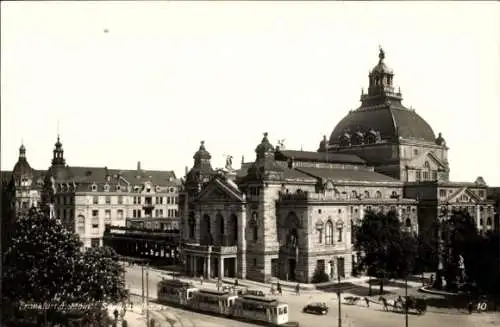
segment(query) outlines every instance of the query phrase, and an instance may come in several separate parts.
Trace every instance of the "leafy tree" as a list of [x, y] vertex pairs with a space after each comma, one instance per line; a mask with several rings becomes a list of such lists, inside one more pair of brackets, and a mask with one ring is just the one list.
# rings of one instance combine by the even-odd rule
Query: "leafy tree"
[[[15, 230], [9, 247], [4, 255], [3, 278], [3, 302], [11, 304], [13, 308], [20, 302], [61, 304], [62, 303], [91, 303], [93, 300], [96, 306], [81, 314], [94, 316], [98, 320], [102, 315], [101, 307], [103, 303], [117, 303], [123, 300], [126, 295], [124, 276], [124, 270], [119, 264], [117, 255], [113, 250], [108, 248], [90, 249], [84, 253], [81, 249], [82, 244], [76, 235], [65, 229], [60, 220], [53, 218], [45, 211], [33, 209], [26, 215], [19, 218], [15, 226]], [[52, 321], [60, 321], [59, 312], [50, 311], [47, 318]]]
[[386, 214], [368, 211], [362, 221], [361, 225], [356, 228], [355, 233], [355, 241], [354, 248], [361, 256], [358, 262], [358, 269], [366, 270], [368, 276], [374, 277], [380, 279], [380, 293], [383, 293], [384, 280], [394, 278], [401, 278], [405, 277], [413, 271], [417, 254], [418, 243], [413, 234], [403, 230], [402, 225], [395, 212], [391, 211]]
[[1, 214], [1, 245], [4, 250], [7, 248], [10, 240], [13, 227], [15, 220], [15, 213], [14, 194], [15, 190], [14, 179], [11, 178], [9, 181], [2, 181]]
[[117, 253], [111, 247], [100, 247], [98, 248], [91, 248], [84, 252], [77, 265], [75, 277], [75, 284], [80, 279], [85, 279], [86, 282], [80, 285], [79, 295], [88, 301], [104, 301], [107, 303], [119, 303], [126, 299], [127, 295], [124, 276], [125, 272], [124, 268], [119, 262]]
[[81, 244], [76, 235], [69, 232], [65, 229], [59, 220], [49, 218], [46, 214], [33, 208], [26, 216], [19, 217], [15, 225], [15, 230], [8, 248], [5, 254], [5, 260], [3, 270], [3, 294], [10, 302], [27, 301], [42, 303], [56, 300], [71, 301], [74, 295], [73, 278], [72, 273], [81, 256], [80, 249]]
[[442, 230], [443, 246], [442, 250], [444, 269], [443, 274], [446, 281], [447, 289], [453, 291], [457, 289], [460, 274], [459, 267], [459, 257], [463, 257], [465, 268], [465, 280], [470, 284], [475, 284], [483, 292], [493, 291], [498, 288], [500, 279], [498, 275], [498, 260], [499, 250], [498, 235], [480, 235], [473, 217], [466, 211], [453, 211], [449, 217], [441, 223]]

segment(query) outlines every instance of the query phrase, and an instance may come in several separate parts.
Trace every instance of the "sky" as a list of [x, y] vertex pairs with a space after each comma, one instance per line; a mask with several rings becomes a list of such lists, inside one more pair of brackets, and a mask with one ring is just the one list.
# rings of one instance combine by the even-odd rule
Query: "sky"
[[379, 44], [384, 48], [387, 63], [395, 72], [394, 83], [401, 88], [404, 105], [415, 109], [432, 127], [436, 134], [441, 131], [450, 149], [451, 180], [472, 181], [481, 175], [489, 185], [500, 185], [500, 4], [496, 2], [224, 2], [18, 2], [10, 1], [1, 3], [1, 169], [10, 171], [16, 162], [21, 141], [26, 145], [28, 161], [34, 169], [48, 169], [54, 145], [59, 132], [69, 166], [105, 166], [115, 169], [135, 169], [139, 160], [143, 169], [174, 170], [179, 177], [184, 175], [185, 166], [192, 167], [194, 155], [203, 139], [216, 167], [223, 167], [226, 154], [233, 155], [233, 166], [239, 167], [243, 154], [246, 162], [255, 160], [255, 148], [267, 131], [272, 144], [283, 138], [286, 148], [316, 151], [323, 135], [329, 136], [336, 125], [349, 111], [358, 108], [361, 89], [368, 86], [368, 73], [378, 62]]

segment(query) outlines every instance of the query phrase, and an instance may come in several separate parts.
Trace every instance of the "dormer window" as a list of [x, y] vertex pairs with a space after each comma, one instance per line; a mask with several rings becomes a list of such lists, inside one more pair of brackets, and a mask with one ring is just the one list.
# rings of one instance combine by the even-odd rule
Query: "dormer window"
[[118, 183], [118, 185], [116, 185], [116, 191], [121, 191], [121, 187]]
[[172, 188], [170, 188], [170, 192], [173, 192], [171, 193], [175, 192], [175, 190], [172, 186]]
[[105, 192], [109, 192], [110, 188], [109, 184], [105, 184], [104, 186], [104, 190]]
[[97, 185], [95, 184], [94, 183], [91, 187], [92, 191], [95, 191], [93, 192], [97, 191]]

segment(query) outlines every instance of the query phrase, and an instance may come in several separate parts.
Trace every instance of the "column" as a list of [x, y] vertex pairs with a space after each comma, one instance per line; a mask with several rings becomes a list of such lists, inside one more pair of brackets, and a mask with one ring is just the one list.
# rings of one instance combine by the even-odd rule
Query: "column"
[[241, 212], [238, 215], [238, 241], [237, 239], [238, 245], [237, 260], [237, 266], [238, 270], [235, 272], [237, 277], [244, 279], [246, 278], [246, 219], [246, 203], [244, 203], [241, 208]]
[[224, 276], [224, 258], [221, 256], [219, 259], [219, 278], [221, 278], [221, 280]]
[[197, 256], [193, 255], [192, 257], [191, 255], [192, 265], [192, 270], [193, 268], [192, 272], [194, 277], [198, 277], [197, 274], [197, 270], [198, 272], [197, 267], [198, 269], [197, 264]]
[[[480, 218], [481, 220], [480, 206], [478, 205], [476, 205], [476, 225], [479, 231], [480, 229], [481, 231]], [[483, 223], [485, 223], [484, 221]]]
[[211, 278], [211, 259], [209, 254], [206, 258], [205, 264], [206, 266], [206, 278], [209, 279]]

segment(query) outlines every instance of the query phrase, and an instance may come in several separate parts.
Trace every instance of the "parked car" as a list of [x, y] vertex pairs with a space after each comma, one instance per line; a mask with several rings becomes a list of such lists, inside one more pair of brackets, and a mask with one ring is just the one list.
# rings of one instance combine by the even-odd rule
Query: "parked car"
[[328, 308], [326, 304], [324, 303], [312, 303], [307, 305], [303, 308], [303, 312], [305, 313], [309, 313], [325, 315], [328, 313]]

